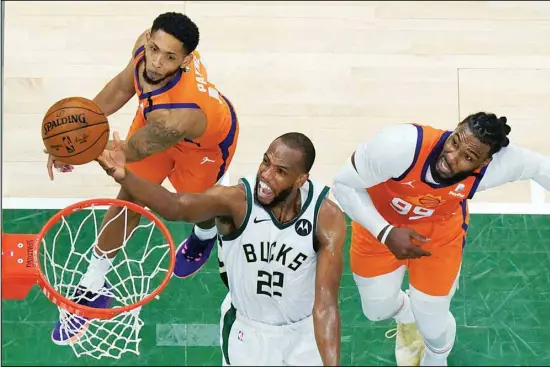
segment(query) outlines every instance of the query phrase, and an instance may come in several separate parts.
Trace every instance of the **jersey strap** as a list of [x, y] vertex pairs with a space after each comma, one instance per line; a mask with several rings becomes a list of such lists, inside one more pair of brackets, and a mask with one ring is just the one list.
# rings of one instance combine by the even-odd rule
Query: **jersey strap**
[[315, 208], [314, 206], [313, 227], [313, 247], [315, 252], [317, 252], [319, 248], [319, 244], [316, 236], [317, 230], [318, 214], [321, 206], [330, 189], [328, 186], [324, 186], [316, 201]]
[[236, 239], [241, 236], [245, 229], [249, 221], [252, 210], [253, 200], [254, 200], [250, 184], [246, 178], [241, 178], [240, 181], [245, 187], [247, 208], [245, 217], [243, 221], [237, 230], [227, 235], [220, 236], [222, 241], [231, 241]]
[[141, 46], [137, 48], [134, 54], [134, 59], [136, 59], [140, 56], [142, 55], [140, 55], [143, 51], [144, 53], [145, 45], [141, 45]]
[[412, 124], [416, 127], [417, 131], [417, 138], [415, 150], [414, 157], [412, 162], [405, 172], [403, 172], [403, 174], [396, 178], [392, 178], [392, 180], [397, 181], [402, 181], [411, 171], [416, 165], [420, 154], [423, 142], [423, 138], [424, 132], [422, 127], [418, 125], [414, 124]]
[[489, 166], [490, 165], [485, 165], [487, 166], [482, 167], [480, 171], [476, 176], [475, 182], [474, 183], [472, 187], [468, 196], [468, 199], [472, 199], [474, 196], [483, 177]]

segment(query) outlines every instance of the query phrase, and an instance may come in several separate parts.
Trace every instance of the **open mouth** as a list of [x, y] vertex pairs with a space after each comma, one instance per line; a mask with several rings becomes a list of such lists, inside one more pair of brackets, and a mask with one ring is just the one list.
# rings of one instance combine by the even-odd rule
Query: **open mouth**
[[436, 167], [440, 173], [446, 176], [449, 176], [451, 173], [451, 169], [449, 165], [446, 161], [444, 157], [445, 156], [441, 156], [437, 163]]
[[273, 195], [273, 190], [264, 182], [260, 180], [258, 183], [258, 187], [257, 192], [258, 197], [263, 200], [269, 200]]

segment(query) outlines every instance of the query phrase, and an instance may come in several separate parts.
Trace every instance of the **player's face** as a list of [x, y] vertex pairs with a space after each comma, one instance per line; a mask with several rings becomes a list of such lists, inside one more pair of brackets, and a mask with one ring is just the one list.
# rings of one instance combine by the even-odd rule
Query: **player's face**
[[265, 207], [271, 208], [285, 201], [294, 190], [299, 188], [304, 184], [308, 177], [306, 173], [302, 172], [301, 165], [302, 153], [298, 150], [290, 148], [278, 140], [275, 140], [270, 146], [265, 154], [258, 170], [256, 187], [254, 189], [254, 196], [257, 201]]
[[147, 36], [147, 42], [145, 46], [145, 67], [143, 73], [143, 77], [148, 84], [158, 84], [170, 78], [176, 74], [180, 68], [186, 64], [190, 59], [189, 55], [185, 55], [182, 43], [176, 38], [162, 30], [158, 30]]
[[484, 165], [488, 164], [490, 160], [489, 154], [490, 152], [490, 146], [483, 143], [478, 139], [474, 135], [466, 124], [460, 124], [457, 128], [447, 139], [444, 145], [442, 152], [435, 163], [435, 169], [440, 176], [445, 179], [449, 179], [459, 175], [470, 173]]

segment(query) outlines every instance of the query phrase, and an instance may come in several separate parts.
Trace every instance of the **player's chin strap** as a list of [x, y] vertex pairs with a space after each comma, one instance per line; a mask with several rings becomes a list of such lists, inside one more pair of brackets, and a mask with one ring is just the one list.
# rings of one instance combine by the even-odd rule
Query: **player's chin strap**
[[389, 234], [394, 227], [394, 226], [390, 224], [383, 229], [383, 234], [381, 239], [380, 242], [384, 244], [386, 240], [389, 235]]

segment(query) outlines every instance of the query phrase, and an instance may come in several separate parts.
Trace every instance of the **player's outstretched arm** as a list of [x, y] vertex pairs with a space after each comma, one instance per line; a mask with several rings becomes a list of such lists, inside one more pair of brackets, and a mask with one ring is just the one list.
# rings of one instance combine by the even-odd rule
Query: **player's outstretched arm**
[[104, 87], [93, 100], [102, 110], [106, 116], [112, 115], [125, 105], [135, 94], [134, 83], [134, 70], [133, 57], [135, 50], [145, 42], [146, 31], [140, 35], [135, 43], [132, 51], [131, 58], [125, 68], [111, 80]]
[[172, 221], [181, 221], [193, 223], [200, 223], [218, 217], [233, 217], [235, 207], [239, 206], [246, 209], [246, 194], [240, 187], [236, 186], [229, 187], [223, 186], [215, 186], [202, 193], [172, 193], [162, 186], [145, 180], [126, 170], [124, 177], [117, 181], [129, 194], [165, 219]]
[[135, 95], [135, 91], [133, 83], [133, 63], [131, 60], [123, 70], [107, 83], [101, 91], [96, 96], [93, 100], [101, 109], [107, 117], [117, 112], [121, 108]]
[[477, 191], [482, 191], [497, 187], [506, 183], [527, 180], [532, 180], [536, 182], [546, 189], [550, 191], [550, 156], [546, 156], [524, 147], [511, 144], [494, 155], [489, 165], [487, 170], [480, 183]]
[[218, 217], [227, 217], [241, 220], [246, 210], [246, 194], [240, 186], [227, 187], [223, 186], [215, 186], [202, 193], [194, 194], [180, 194], [172, 193], [162, 186], [145, 180], [126, 170], [125, 165], [126, 161], [124, 151], [118, 132], [114, 132], [113, 150], [106, 150], [96, 159], [105, 171], [117, 181], [133, 198], [151, 209], [167, 220], [198, 223]]
[[[132, 51], [132, 57], [124, 69], [106, 84], [93, 100], [100, 108], [106, 116], [110, 116], [121, 108], [135, 95], [135, 91], [133, 81], [134, 76], [133, 55]], [[50, 180], [54, 180], [53, 171], [54, 167], [60, 172], [64, 173], [73, 171], [74, 167], [65, 163], [61, 160], [55, 158], [44, 149], [44, 153], [48, 155], [47, 170]], [[134, 52], [145, 40], [146, 31], [138, 39], [134, 46]], [[108, 141], [107, 149], [112, 149], [112, 141]]]
[[344, 214], [335, 203], [325, 198], [319, 212], [316, 233], [319, 246], [317, 262], [313, 316], [315, 337], [324, 366], [340, 366], [341, 337], [341, 322], [338, 303], [338, 296], [343, 267], [343, 251], [346, 234], [346, 226]]

